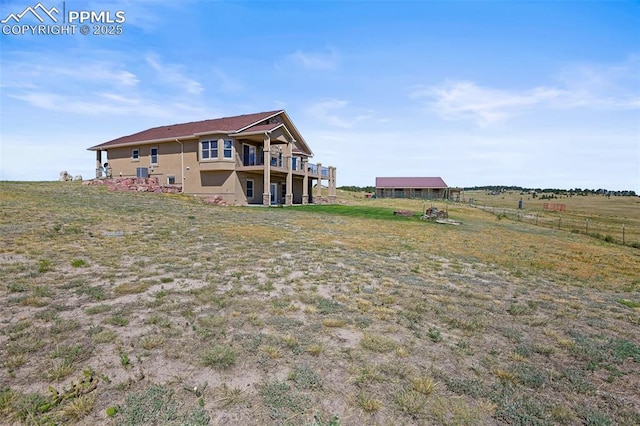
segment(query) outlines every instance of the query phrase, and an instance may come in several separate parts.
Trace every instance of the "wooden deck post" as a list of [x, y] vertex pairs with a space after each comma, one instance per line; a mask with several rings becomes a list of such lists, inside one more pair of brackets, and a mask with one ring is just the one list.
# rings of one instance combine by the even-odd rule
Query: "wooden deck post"
[[301, 160], [304, 173], [303, 181], [302, 198], [302, 204], [304, 205], [308, 204], [309, 200], [308, 187], [308, 158], [304, 157]]
[[293, 147], [295, 140], [291, 140], [287, 145], [286, 158], [287, 165], [286, 188], [285, 201], [285, 205], [289, 206], [293, 204], [293, 177], [292, 173]]
[[264, 146], [263, 153], [264, 159], [264, 163], [263, 190], [263, 205], [268, 206], [270, 205], [271, 199], [270, 187], [271, 183], [270, 178], [271, 154], [270, 138], [268, 134], [265, 133], [264, 140]]
[[322, 165], [321, 163], [317, 163], [317, 174], [318, 176], [316, 190], [316, 200], [313, 202], [321, 205], [322, 201], [322, 197], [321, 199], [322, 191], [321, 193], [322, 187]]

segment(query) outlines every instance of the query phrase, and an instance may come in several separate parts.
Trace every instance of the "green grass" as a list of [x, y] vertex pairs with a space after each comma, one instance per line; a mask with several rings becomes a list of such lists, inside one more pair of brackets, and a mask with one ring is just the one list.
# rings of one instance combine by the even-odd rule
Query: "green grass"
[[206, 351], [202, 357], [202, 365], [210, 367], [219, 370], [226, 370], [234, 366], [236, 362], [237, 354], [231, 347], [225, 346], [216, 346], [213, 348]]
[[118, 424], [129, 425], [154, 424], [204, 426], [210, 424], [210, 416], [200, 407], [187, 410], [182, 408], [178, 398], [172, 390], [158, 385], [153, 385], [144, 390], [128, 395], [123, 405], [118, 407], [114, 417]]
[[283, 382], [273, 381], [262, 385], [260, 391], [263, 405], [269, 410], [269, 417], [273, 420], [279, 423], [288, 419], [295, 415], [305, 411], [309, 405], [309, 399], [304, 395], [291, 388], [288, 384]]
[[333, 216], [343, 216], [352, 218], [371, 219], [390, 221], [418, 221], [418, 216], [422, 216], [422, 210], [421, 206], [418, 210], [412, 210], [415, 217], [406, 217], [393, 214], [396, 209], [384, 207], [375, 207], [355, 205], [326, 205], [316, 205], [296, 206], [294, 210], [299, 211], [311, 212], [320, 214], [320, 216], [324, 215]]

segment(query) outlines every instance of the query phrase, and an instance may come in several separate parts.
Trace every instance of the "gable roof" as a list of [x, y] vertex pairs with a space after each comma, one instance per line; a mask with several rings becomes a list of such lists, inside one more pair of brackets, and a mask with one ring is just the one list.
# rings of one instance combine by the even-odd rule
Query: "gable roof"
[[[177, 138], [194, 137], [205, 134], [212, 133], [226, 133], [231, 134], [235, 133], [269, 131], [278, 127], [282, 124], [277, 123], [267, 124], [259, 124], [266, 120], [277, 115], [282, 114], [290, 124], [290, 120], [284, 110], [277, 110], [258, 113], [212, 119], [157, 127], [119, 138], [88, 148], [90, 150], [97, 150], [120, 146], [132, 145], [141, 143], [167, 141], [173, 140]], [[304, 147], [308, 148], [300, 135], [297, 142], [301, 142]], [[294, 132], [298, 130], [293, 125]]]
[[446, 184], [441, 177], [376, 177], [376, 187], [379, 188], [447, 188]]

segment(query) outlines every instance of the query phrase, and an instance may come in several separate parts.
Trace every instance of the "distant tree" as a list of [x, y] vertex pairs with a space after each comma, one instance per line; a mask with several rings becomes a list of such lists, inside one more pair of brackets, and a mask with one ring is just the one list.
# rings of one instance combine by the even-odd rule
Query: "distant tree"
[[339, 189], [354, 192], [375, 192], [375, 187], [373, 186], [366, 186], [362, 187], [356, 186], [341, 186], [337, 188]]
[[561, 195], [578, 195], [585, 196], [595, 194], [599, 194], [607, 196], [637, 196], [635, 191], [629, 190], [612, 191], [601, 188], [600, 189], [576, 188], [567, 190], [559, 188], [547, 188], [543, 189], [539, 188], [531, 188], [516, 186], [494, 185], [487, 185], [483, 186], [471, 186], [463, 187], [463, 190], [468, 191], [485, 191], [485, 192], [498, 194], [507, 191], [513, 191], [528, 192], [542, 196], [544, 193], [548, 194], [546, 198], [551, 198], [550, 194]]

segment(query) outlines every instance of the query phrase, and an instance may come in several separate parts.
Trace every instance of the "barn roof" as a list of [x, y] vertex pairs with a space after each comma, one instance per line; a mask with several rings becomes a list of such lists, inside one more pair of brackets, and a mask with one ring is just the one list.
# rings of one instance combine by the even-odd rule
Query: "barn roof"
[[446, 188], [448, 187], [441, 177], [376, 177], [376, 188]]

